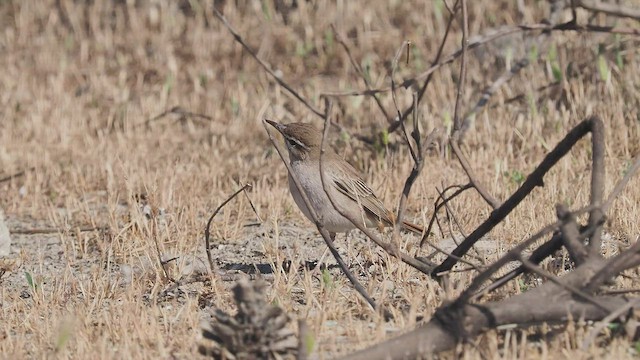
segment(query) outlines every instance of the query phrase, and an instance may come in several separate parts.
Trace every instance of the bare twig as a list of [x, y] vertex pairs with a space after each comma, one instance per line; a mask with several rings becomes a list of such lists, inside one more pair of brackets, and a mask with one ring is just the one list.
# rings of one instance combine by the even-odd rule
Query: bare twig
[[476, 190], [480, 196], [484, 199], [487, 204], [492, 207], [495, 211], [500, 205], [499, 201], [494, 198], [485, 188], [476, 177], [467, 159], [462, 152], [459, 146], [458, 135], [451, 138], [449, 142], [452, 149], [460, 164], [468, 177], [470, 182]]
[[593, 208], [590, 213], [588, 223], [589, 227], [595, 228], [594, 234], [589, 238], [590, 256], [601, 256], [601, 239], [602, 227], [595, 226], [602, 221], [604, 214], [601, 207], [603, 202], [605, 179], [605, 165], [604, 163], [605, 149], [604, 126], [602, 121], [598, 118], [594, 118], [591, 125], [592, 143], [592, 159], [591, 182], [591, 196], [590, 203]]
[[[523, 24], [503, 27], [499, 30], [488, 35], [480, 37], [473, 42], [468, 44], [468, 50], [473, 49], [502, 37], [512, 35], [520, 32], [539, 31], [555, 32], [560, 31], [593, 32], [614, 34], [635, 35], [640, 35], [640, 29], [632, 28], [618, 28], [610, 26], [580, 25], [568, 22], [554, 25], [544, 23], [530, 24]], [[442, 60], [416, 76], [406, 79], [395, 86], [399, 87], [408, 88], [417, 82], [428, 77], [443, 66], [451, 63], [461, 56], [462, 50], [460, 49], [442, 58]], [[392, 91], [390, 86], [381, 88], [369, 90], [359, 90], [343, 92], [325, 92], [324, 95], [337, 97], [344, 96], [368, 96], [379, 93]], [[391, 128], [389, 132], [395, 131], [399, 126], [399, 124]]]
[[36, 168], [34, 167], [32, 167], [27, 170], [23, 170], [15, 173], [13, 174], [8, 175], [4, 177], [0, 178], [0, 183], [6, 182], [21, 177], [25, 175], [26, 171], [32, 171]]
[[582, 240], [575, 215], [571, 213], [565, 205], [557, 205], [556, 208], [557, 217], [563, 223], [560, 227], [564, 246], [568, 249], [569, 254], [576, 265], [580, 265], [588, 259], [588, 252]]
[[163, 118], [170, 114], [174, 114], [179, 115], [182, 117], [188, 117], [197, 119], [201, 119], [209, 121], [213, 119], [209, 116], [202, 114], [195, 113], [184, 110], [181, 106], [175, 106], [170, 109], [165, 111], [160, 114], [148, 119], [143, 122], [134, 126], [146, 126], [153, 122]]
[[[406, 119], [416, 108], [417, 104], [419, 104], [423, 97], [432, 78], [432, 74], [427, 76], [424, 82], [418, 92], [417, 98], [417, 102], [414, 101], [410, 106], [403, 111], [401, 116], [397, 120], [396, 122], [392, 124], [387, 130], [388, 133], [392, 133], [397, 129], [399, 125], [403, 123]], [[455, 10], [450, 12], [450, 16], [446, 28], [445, 33], [440, 43], [440, 45], [432, 63], [432, 66], [436, 65], [440, 61], [444, 47], [449, 35], [451, 27], [455, 18]], [[456, 9], [460, 0], [456, 0], [454, 7]]]
[[607, 3], [598, 0], [572, 0], [572, 4], [575, 1], [576, 5], [587, 10], [595, 12], [601, 12], [606, 14], [615, 16], [620, 17], [624, 17], [634, 19], [640, 21], [640, 11], [638, 7], [634, 8], [626, 7], [620, 4], [612, 2], [611, 3], [607, 2]]
[[467, 55], [468, 45], [467, 41], [469, 29], [468, 23], [467, 0], [461, 0], [462, 8], [462, 42], [461, 51], [460, 70], [458, 80], [453, 122], [452, 137], [457, 143], [460, 129], [462, 125], [462, 121], [460, 117], [460, 110], [463, 100], [464, 85], [466, 80]]
[[[594, 128], [598, 123], [603, 124], [599, 118], [595, 116], [583, 121], [571, 130], [542, 161], [538, 166], [527, 178], [516, 192], [509, 197], [502, 205], [491, 213], [488, 219], [476, 228], [452, 253], [459, 257], [463, 255], [482, 237], [492, 229], [510, 213], [535, 187], [544, 185], [543, 180], [544, 175], [565, 155], [568, 153], [575, 143]], [[448, 257], [440, 266], [433, 271], [432, 276], [436, 276], [438, 273], [448, 271], [455, 265], [456, 261]], [[593, 136], [592, 141], [598, 138]]]
[[243, 192], [249, 203], [260, 225], [261, 224], [263, 223], [263, 221], [258, 212], [252, 200], [247, 191], [247, 189], [243, 189]]
[[239, 193], [244, 191], [252, 186], [249, 182], [236, 191], [218, 206], [210, 217], [205, 228], [205, 248], [207, 256], [211, 271], [215, 273], [215, 268], [212, 257], [211, 253], [210, 236], [210, 227], [212, 222], [214, 218], [224, 206], [239, 194]]
[[[419, 246], [422, 247], [427, 240], [428, 236], [431, 234], [431, 230], [435, 220], [438, 212], [445, 204], [447, 202], [452, 200], [456, 197], [472, 187], [470, 183], [463, 185], [452, 185], [442, 190], [442, 191], [436, 199], [434, 203], [434, 211], [431, 218], [427, 228]], [[448, 190], [452, 189], [454, 188], [458, 188], [451, 196], [445, 199], [444, 196]], [[439, 201], [442, 200], [442, 202]]]
[[[350, 49], [350, 48], [342, 34], [338, 32], [334, 24], [331, 24], [332, 31], [336, 35], [336, 39], [344, 49], [347, 54], [350, 61], [353, 67], [363, 80], [367, 90], [373, 89], [370, 79], [364, 71], [360, 65], [354, 58]], [[385, 118], [386, 121], [391, 122], [392, 120], [381, 101], [377, 94], [370, 95], [373, 97], [378, 107]]]
[[631, 179], [637, 174], [640, 169], [640, 156], [636, 156], [631, 166], [627, 169], [623, 178], [616, 185], [609, 195], [609, 196], [602, 206], [602, 211], [606, 213], [614, 201], [626, 186]]
[[640, 298], [636, 298], [627, 303], [624, 304], [613, 311], [607, 316], [597, 323], [585, 338], [583, 341], [581, 346], [582, 350], [587, 350], [598, 334], [613, 321], [618, 318], [623, 314], [631, 309], [640, 305]]
[[278, 75], [277, 75], [265, 61], [259, 58], [255, 51], [245, 43], [241, 36], [231, 25], [221, 13], [214, 6], [213, 10], [215, 15], [233, 36], [234, 38], [261, 66], [277, 83], [302, 103], [312, 112], [319, 117], [324, 118], [325, 114], [314, 106], [306, 99], [297, 92]]
[[176, 280], [171, 277], [166, 267], [167, 263], [168, 264], [177, 258], [165, 259], [163, 258], [158, 239], [158, 224], [157, 213], [152, 210], [150, 214], [151, 226], [151, 236], [154, 242], [156, 253], [158, 260], [159, 264], [166, 279], [173, 283], [177, 283]]
[[577, 12], [576, 8], [577, 4], [576, 5], [576, 0], [570, 0], [570, 4], [572, 16], [572, 18], [571, 22], [578, 24], [577, 23]]
[[10, 229], [10, 234], [28, 235], [49, 234], [64, 233], [74, 231], [82, 232], [105, 231], [109, 229], [106, 225], [101, 227], [89, 227], [69, 228], [65, 229], [61, 228], [41, 228], [19, 229]]
[[525, 67], [529, 64], [529, 60], [525, 57], [515, 63], [511, 68], [504, 71], [492, 84], [485, 88], [480, 98], [471, 110], [467, 112], [462, 121], [460, 132], [460, 139], [463, 139], [471, 124], [472, 118], [477, 115], [480, 110], [489, 102], [489, 100], [498, 89], [517, 74]]
[[298, 319], [298, 350], [296, 360], [308, 360], [308, 351], [307, 346], [310, 334], [309, 335], [309, 330], [305, 320], [303, 319]]
[[468, 48], [467, 38], [468, 36], [468, 17], [466, 0], [461, 0], [462, 8], [462, 42], [461, 57], [460, 72], [458, 80], [453, 122], [454, 122], [449, 142], [452, 148], [453, 152], [456, 156], [474, 188], [475, 188], [484, 200], [495, 210], [499, 205], [499, 202], [494, 198], [490, 194], [475, 176], [472, 169], [463, 153], [459, 147], [460, 139], [461, 135], [462, 119], [460, 115], [460, 110], [463, 99], [464, 84], [466, 79], [466, 55]]

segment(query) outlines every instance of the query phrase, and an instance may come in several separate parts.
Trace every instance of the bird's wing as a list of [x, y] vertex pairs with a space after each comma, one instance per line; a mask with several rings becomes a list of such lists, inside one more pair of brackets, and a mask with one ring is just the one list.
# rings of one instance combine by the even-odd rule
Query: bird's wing
[[392, 225], [394, 216], [384, 205], [378, 198], [370, 187], [364, 182], [355, 169], [346, 163], [343, 163], [344, 166], [339, 171], [330, 173], [330, 177], [336, 186], [337, 190], [357, 202], [366, 213], [376, 221], [384, 223], [386, 225]]

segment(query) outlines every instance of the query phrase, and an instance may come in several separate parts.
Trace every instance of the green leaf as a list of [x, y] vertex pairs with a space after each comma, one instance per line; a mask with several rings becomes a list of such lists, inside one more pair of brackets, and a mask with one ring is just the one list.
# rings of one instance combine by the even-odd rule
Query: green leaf
[[389, 133], [387, 129], [384, 129], [381, 134], [382, 142], [383, 145], [386, 146], [390, 143], [390, 138]]
[[331, 29], [327, 29], [325, 32], [325, 43], [328, 51], [330, 51], [333, 49], [334, 39], [334, 35], [332, 30]]
[[598, 69], [600, 76], [601, 80], [605, 81], [605, 82], [609, 80], [610, 72], [605, 57], [601, 54], [599, 55], [598, 56]]
[[552, 66], [552, 72], [554, 79], [556, 82], [560, 82], [563, 78], [563, 74], [561, 69], [560, 68], [557, 63], [553, 63]]
[[315, 340], [313, 336], [309, 333], [307, 333], [307, 335], [304, 340], [307, 352], [309, 354], [312, 352], [315, 345]]
[[31, 289], [35, 291], [36, 289], [37, 291], [37, 285], [32, 276], [29, 272], [25, 272], [25, 276], [28, 284]]
[[56, 340], [55, 348], [56, 352], [60, 351], [65, 345], [71, 337], [72, 333], [72, 327], [70, 323], [66, 323], [61, 326], [60, 331]]
[[271, 16], [270, 9], [268, 5], [268, 1], [263, 0], [261, 3], [261, 9], [263, 13], [264, 18], [267, 20], [271, 20]]
[[331, 275], [327, 269], [326, 268], [322, 270], [322, 280], [324, 284], [327, 288], [333, 288], [333, 281]]
[[237, 116], [239, 113], [239, 103], [236, 99], [232, 99], [231, 102], [232, 113]]

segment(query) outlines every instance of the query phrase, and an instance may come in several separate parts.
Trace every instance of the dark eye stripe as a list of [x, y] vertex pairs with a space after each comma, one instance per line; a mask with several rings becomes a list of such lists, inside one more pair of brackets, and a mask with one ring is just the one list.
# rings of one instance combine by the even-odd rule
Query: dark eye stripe
[[308, 147], [301, 142], [294, 138], [287, 138], [286, 140], [289, 145], [294, 146], [298, 146], [304, 149], [308, 149]]

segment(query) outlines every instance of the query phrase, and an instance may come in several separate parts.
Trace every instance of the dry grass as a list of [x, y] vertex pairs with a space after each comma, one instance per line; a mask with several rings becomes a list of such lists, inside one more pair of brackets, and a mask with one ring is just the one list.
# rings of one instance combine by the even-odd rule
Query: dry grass
[[[321, 121], [267, 77], [213, 16], [206, 1], [156, 2], [127, 2], [100, 0], [94, 2], [11, 0], [0, 3], [0, 177], [27, 169], [21, 178], [0, 184], [0, 203], [14, 228], [89, 226], [108, 226], [112, 237], [93, 232], [62, 231], [51, 235], [15, 236], [13, 249], [22, 265], [0, 279], [0, 354], [13, 358], [194, 358], [200, 322], [214, 308], [232, 311], [229, 284], [215, 275], [205, 283], [191, 284], [169, 294], [157, 257], [152, 228], [135, 199], [137, 194], [146, 193], [151, 207], [163, 209], [156, 235], [165, 257], [180, 256], [170, 275], [177, 278], [193, 269], [186, 260], [203, 257], [203, 231], [208, 215], [226, 196], [248, 181], [253, 184], [251, 197], [265, 223], [247, 227], [256, 220], [244, 196], [229, 204], [213, 224], [218, 247], [214, 252], [218, 265], [318, 260], [325, 249], [321, 239], [288, 196], [285, 169], [271, 147], [260, 121], [265, 117], [286, 121]], [[623, 174], [630, 158], [640, 153], [640, 57], [637, 38], [604, 34], [554, 33], [551, 42], [557, 55], [549, 56], [549, 48], [537, 49], [540, 56], [494, 96], [488, 109], [479, 114], [463, 148], [479, 177], [497, 199], [505, 199], [561, 137], [588, 114], [600, 114], [606, 123], [608, 191]], [[375, 87], [389, 86], [388, 69], [396, 49], [407, 39], [415, 44], [409, 65], [401, 64], [397, 78], [426, 70], [446, 27], [446, 10], [439, 1], [382, 1], [369, 2], [298, 1], [285, 18], [272, 1], [227, 2], [223, 13], [261, 57], [282, 73], [286, 80], [316, 104], [321, 93], [365, 88], [330, 29], [332, 23], [350, 39], [354, 56], [366, 68]], [[332, 270], [329, 282], [317, 271], [275, 272], [267, 296], [294, 316], [307, 319], [319, 358], [330, 358], [368, 345], [415, 325], [417, 316], [430, 317], [434, 309], [460, 289], [444, 292], [437, 284], [363, 242], [359, 233], [337, 243], [378, 302], [389, 305], [397, 319], [389, 324], [368, 309], [341, 274]], [[490, 234], [498, 250], [506, 249], [553, 220], [555, 203], [566, 202], [575, 209], [588, 203], [589, 151], [585, 140], [545, 178], [545, 184]], [[577, 349], [588, 327], [578, 323], [544, 341], [524, 338], [526, 331], [491, 332], [461, 349], [464, 358], [524, 358], [609, 356], [619, 358], [634, 356], [635, 344], [621, 338], [585, 353]], [[366, 177], [389, 206], [395, 204], [412, 164], [401, 137], [392, 133], [389, 145], [374, 149], [343, 134], [332, 134], [337, 147]], [[467, 182], [463, 172], [450, 154], [433, 153], [417, 182], [409, 203], [409, 216], [422, 223], [430, 217], [437, 186]], [[498, 25], [541, 21], [548, 12], [546, 1], [532, 2], [519, 14], [513, 1], [470, 1], [470, 29], [473, 35]], [[605, 229], [611, 235], [607, 252], [636, 240], [640, 232], [640, 180], [634, 179], [612, 209]], [[438, 71], [420, 107], [424, 127], [450, 126], [455, 100], [456, 64]], [[510, 46], [517, 57], [523, 41], [516, 36], [487, 51], [475, 51], [470, 54], [466, 102], [469, 106], [504, 68], [495, 57]], [[387, 124], [371, 98], [345, 97], [336, 102], [337, 120], [352, 134], [375, 135]], [[451, 205], [468, 233], [491, 212], [479, 196], [470, 192]], [[146, 120], [178, 104], [189, 111], [210, 116], [211, 120], [167, 116], [144, 125]], [[565, 74], [560, 89], [538, 92], [534, 89], [553, 81], [554, 65]], [[444, 54], [456, 50], [461, 36], [457, 24]], [[472, 274], [460, 273], [453, 278], [456, 288], [467, 284]], [[406, 106], [412, 100], [409, 91], [398, 91], [399, 101]], [[507, 98], [523, 93], [525, 100], [502, 104]], [[382, 102], [392, 112], [391, 96], [385, 93]], [[624, 280], [626, 286], [638, 285], [634, 278]], [[637, 26], [633, 21], [620, 21], [620, 25]], [[520, 289], [513, 286], [495, 296]], [[451, 234], [436, 234], [436, 242]], [[407, 244], [419, 241], [407, 236]]]

